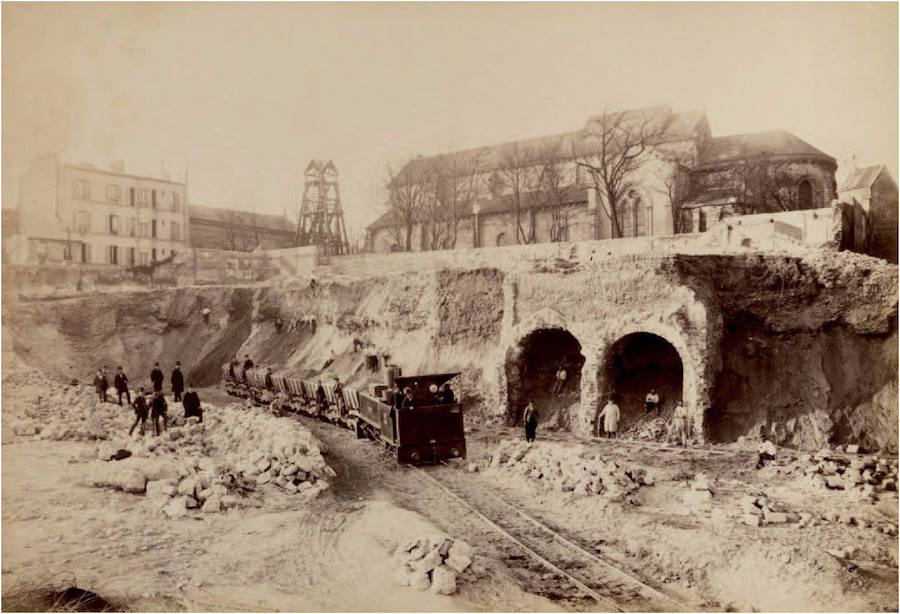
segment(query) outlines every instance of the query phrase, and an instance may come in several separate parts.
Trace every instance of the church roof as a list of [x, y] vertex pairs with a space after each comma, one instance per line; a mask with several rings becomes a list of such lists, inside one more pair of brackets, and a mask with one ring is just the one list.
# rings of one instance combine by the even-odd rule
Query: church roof
[[778, 157], [817, 158], [835, 163], [835, 159], [784, 129], [764, 132], [716, 137], [706, 140], [699, 153], [697, 168], [712, 167], [746, 158], [763, 156]]
[[[515, 211], [515, 202], [512, 195], [504, 195], [479, 201], [480, 215], [486, 215], [504, 213]], [[588, 192], [585, 186], [572, 186], [565, 189], [562, 200], [564, 204], [586, 203], [588, 199]], [[377, 230], [391, 227], [400, 224], [394, 222], [392, 212], [388, 210], [368, 226], [370, 230]], [[523, 208], [530, 208], [533, 204], [539, 209], [541, 205], [537, 200], [539, 196], [538, 191], [521, 194]], [[416, 223], [427, 221], [424, 213], [416, 218]], [[468, 210], [463, 213], [464, 218], [473, 216], [472, 210]]]
[[[589, 129], [603, 116], [597, 115], [588, 119], [584, 129], [575, 131], [508, 142], [500, 144], [411, 159], [396, 176], [418, 178], [432, 170], [454, 163], [465, 172], [490, 172], [508, 166], [509, 157], [514, 156], [534, 164], [573, 157], [573, 146], [579, 155], [593, 153], [597, 146], [597, 139], [589, 137]], [[645, 120], [652, 126], [658, 126], [661, 131], [657, 141], [668, 142], [694, 138], [699, 125], [705, 121], [705, 113], [699, 110], [675, 113], [668, 106], [656, 106], [611, 113], [612, 116], [623, 115], [623, 125], [636, 124]]]
[[870, 188], [885, 167], [881, 164], [858, 168], [849, 174], [842, 182], [839, 191], [846, 191], [866, 188]]

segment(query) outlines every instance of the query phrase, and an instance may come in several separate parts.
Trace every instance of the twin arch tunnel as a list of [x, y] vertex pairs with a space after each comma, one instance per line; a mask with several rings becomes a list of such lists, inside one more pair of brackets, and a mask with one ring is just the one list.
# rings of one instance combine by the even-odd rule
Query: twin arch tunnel
[[[509, 423], [518, 424], [527, 402], [533, 402], [543, 421], [570, 430], [581, 405], [582, 378], [596, 378], [598, 398], [591, 420], [612, 395], [622, 411], [621, 430], [640, 420], [645, 414], [644, 398], [652, 388], [659, 394], [661, 414], [671, 410], [683, 394], [684, 369], [681, 357], [675, 347], [663, 337], [649, 332], [636, 332], [624, 335], [606, 348], [592, 372], [584, 372], [585, 358], [581, 345], [574, 335], [562, 328], [539, 328], [529, 334], [507, 352], [505, 364]], [[566, 370], [566, 380], [559, 390], [553, 387], [559, 368]]]

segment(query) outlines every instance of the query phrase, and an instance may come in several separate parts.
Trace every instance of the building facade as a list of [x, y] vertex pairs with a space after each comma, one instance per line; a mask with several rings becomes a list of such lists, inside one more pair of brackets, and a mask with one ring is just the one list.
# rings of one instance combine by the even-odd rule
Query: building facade
[[20, 179], [18, 213], [17, 256], [15, 260], [28, 263], [65, 262], [122, 266], [146, 265], [169, 258], [189, 244], [186, 183], [125, 173], [123, 164], [113, 164], [108, 170], [89, 165], [63, 163], [55, 155], [38, 158]]
[[898, 260], [898, 186], [883, 164], [853, 169], [841, 182], [839, 194], [841, 200], [853, 203], [859, 207], [858, 214], [854, 216], [855, 242], [860, 251], [896, 264]]
[[[835, 160], [789, 132], [777, 131], [713, 138], [703, 111], [674, 112], [664, 105], [589, 118], [583, 130], [412, 160], [392, 179], [389, 191], [411, 199], [431, 181], [435, 193], [465, 191], [464, 204], [448, 216], [439, 196], [436, 207], [423, 206], [412, 221], [395, 203], [367, 229], [367, 250], [378, 252], [496, 246], [508, 244], [669, 235], [673, 233], [705, 230], [731, 215], [824, 207], [836, 196]], [[585, 163], [594, 163], [605, 149], [598, 134], [627, 133], [646, 129], [652, 136], [636, 155], [634, 167], [627, 175], [615, 216]], [[461, 201], [453, 197], [442, 199], [452, 207]]]
[[190, 204], [189, 212], [190, 243], [192, 247], [236, 251], [252, 251], [257, 248], [264, 249], [279, 249], [295, 246], [297, 231], [296, 225], [283, 216], [260, 214], [246, 211]]

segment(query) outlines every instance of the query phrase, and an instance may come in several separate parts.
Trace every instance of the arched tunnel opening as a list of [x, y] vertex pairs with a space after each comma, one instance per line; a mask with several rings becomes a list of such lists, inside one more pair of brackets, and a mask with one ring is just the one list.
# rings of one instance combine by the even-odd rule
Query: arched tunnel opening
[[[519, 424], [527, 403], [532, 401], [539, 414], [541, 424], [554, 423], [561, 428], [569, 427], [580, 402], [581, 372], [585, 359], [581, 352], [580, 342], [565, 329], [537, 329], [508, 351], [506, 365], [508, 404], [508, 420], [510, 424]], [[557, 374], [561, 367], [567, 374], [562, 385], [557, 384]]]
[[647, 394], [653, 389], [659, 397], [658, 415], [668, 417], [683, 394], [683, 365], [680, 355], [673, 345], [662, 337], [651, 333], [640, 332], [627, 335], [614, 343], [607, 352], [603, 365], [600, 406], [604, 405], [612, 393], [621, 411], [619, 433], [646, 417], [654, 419], [658, 416], [647, 416], [645, 402]]

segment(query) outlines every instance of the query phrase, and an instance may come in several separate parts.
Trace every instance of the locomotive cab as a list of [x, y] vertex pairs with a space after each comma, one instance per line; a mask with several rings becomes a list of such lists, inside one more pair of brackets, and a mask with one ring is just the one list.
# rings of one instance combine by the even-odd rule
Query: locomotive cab
[[396, 410], [391, 403], [390, 389], [381, 389], [379, 395], [359, 393], [359, 409], [357, 413], [357, 437], [368, 437], [379, 440], [394, 452], [398, 461], [402, 463], [425, 463], [466, 456], [463, 410], [459, 402], [443, 403], [433, 390], [438, 391], [442, 385], [456, 377], [459, 373], [427, 374], [408, 377], [396, 377], [394, 380], [402, 390], [410, 389], [412, 393], [412, 407]]

